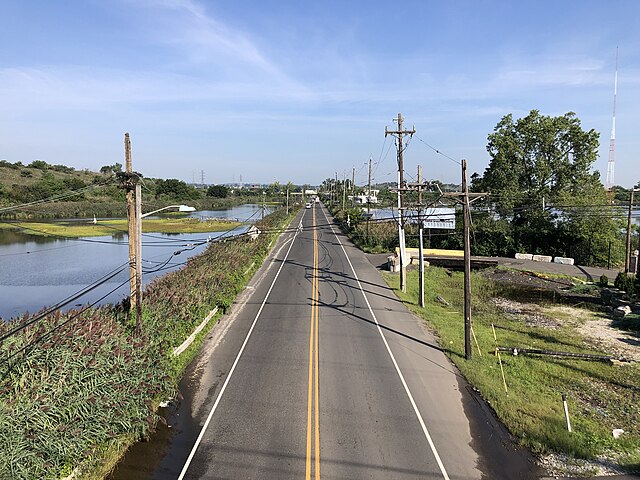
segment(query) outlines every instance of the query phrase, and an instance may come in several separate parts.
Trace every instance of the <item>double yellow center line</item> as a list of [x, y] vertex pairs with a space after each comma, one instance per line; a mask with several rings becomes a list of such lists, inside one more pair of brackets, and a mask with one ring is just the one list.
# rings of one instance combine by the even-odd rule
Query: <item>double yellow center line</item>
[[[315, 480], [320, 480], [320, 449], [319, 426], [319, 384], [318, 339], [318, 323], [319, 318], [318, 305], [318, 246], [315, 213], [315, 205], [312, 209], [313, 229], [313, 242], [314, 250], [312, 280], [311, 321], [309, 347], [308, 403], [307, 426], [306, 461], [306, 480], [311, 480], [312, 462], [314, 465]], [[312, 458], [312, 436], [315, 449]]]

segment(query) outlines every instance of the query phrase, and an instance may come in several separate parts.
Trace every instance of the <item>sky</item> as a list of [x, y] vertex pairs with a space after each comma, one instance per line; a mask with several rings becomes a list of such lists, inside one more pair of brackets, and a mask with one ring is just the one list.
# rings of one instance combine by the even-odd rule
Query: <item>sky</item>
[[37, 159], [97, 171], [101, 166], [124, 162], [123, 133], [131, 134], [133, 169], [148, 177], [173, 178], [208, 183], [243, 182], [317, 184], [332, 176], [349, 177], [355, 167], [357, 185], [366, 184], [368, 159], [373, 159], [374, 182], [395, 181], [397, 164], [392, 138], [385, 138], [385, 127], [396, 129], [393, 119], [401, 112], [407, 128], [417, 129], [405, 152], [405, 169], [410, 179], [421, 164], [425, 178], [460, 184], [460, 159], [467, 158], [469, 173], [482, 173], [488, 164], [487, 136], [506, 113], [523, 118], [532, 108], [553, 116], [575, 111], [584, 129], [600, 132], [599, 158], [594, 166], [605, 183], [612, 118], [616, 47], [620, 48], [616, 126], [615, 184], [630, 187], [640, 180], [640, 2], [635, 0], [437, 1], [361, 1], [65, 0], [0, 0], [0, 159], [27, 164]]

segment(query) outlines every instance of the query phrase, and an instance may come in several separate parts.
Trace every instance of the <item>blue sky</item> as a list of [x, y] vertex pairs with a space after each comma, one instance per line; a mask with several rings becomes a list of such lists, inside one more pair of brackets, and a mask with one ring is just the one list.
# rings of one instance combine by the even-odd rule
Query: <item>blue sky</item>
[[123, 133], [131, 132], [134, 168], [146, 176], [190, 180], [204, 169], [207, 184], [235, 181], [317, 183], [356, 168], [358, 184], [366, 183], [366, 162], [373, 157], [376, 181], [394, 181], [395, 155], [389, 138], [385, 143], [384, 130], [401, 111], [408, 127], [415, 125], [417, 134], [405, 153], [406, 170], [412, 175], [421, 163], [425, 177], [459, 183], [459, 165], [427, 147], [423, 141], [455, 159], [467, 158], [470, 172], [482, 172], [488, 163], [487, 136], [505, 113], [520, 118], [534, 108], [549, 116], [575, 111], [585, 128], [600, 131], [600, 157], [595, 166], [605, 181], [611, 120], [616, 45], [620, 52], [617, 114], [615, 183], [628, 187], [639, 181], [638, 156], [640, 152], [640, 1], [575, 0], [535, 1], [312, 1], [94, 0], [55, 2], [44, 0], [0, 1], [0, 158], [13, 162], [41, 160], [95, 170], [123, 160]]

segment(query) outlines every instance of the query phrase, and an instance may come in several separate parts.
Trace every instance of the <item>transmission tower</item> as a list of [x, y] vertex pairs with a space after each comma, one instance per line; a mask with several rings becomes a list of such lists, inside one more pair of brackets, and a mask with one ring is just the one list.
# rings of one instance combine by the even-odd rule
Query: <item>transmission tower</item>
[[611, 190], [615, 182], [614, 176], [615, 156], [615, 124], [617, 88], [618, 66], [618, 48], [616, 48], [616, 64], [614, 80], [613, 114], [612, 126], [610, 140], [609, 156], [607, 169], [606, 186], [607, 190]]

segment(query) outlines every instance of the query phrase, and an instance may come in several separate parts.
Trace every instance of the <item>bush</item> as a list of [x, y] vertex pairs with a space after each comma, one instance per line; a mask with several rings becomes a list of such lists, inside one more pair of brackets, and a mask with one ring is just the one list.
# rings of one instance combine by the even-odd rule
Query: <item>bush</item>
[[620, 272], [615, 279], [614, 286], [620, 290], [624, 291], [630, 295], [633, 295], [635, 290], [635, 275], [628, 274]]
[[50, 168], [54, 170], [55, 171], [65, 173], [71, 173], [75, 171], [75, 168], [66, 166], [64, 165], [58, 164], [56, 165], [50, 165]]
[[46, 170], [48, 169], [48, 165], [45, 161], [39, 160], [35, 160], [29, 164], [28, 167], [42, 170]]
[[598, 282], [601, 287], [607, 287], [609, 283], [609, 280], [607, 276], [607, 275], [602, 274], [604, 275], [601, 275]]
[[21, 168], [17, 165], [12, 164], [12, 163], [5, 160], [0, 160], [0, 166], [3, 167], [13, 169], [18, 169]]
[[212, 185], [208, 188], [207, 192], [207, 196], [218, 198], [226, 198], [229, 193], [229, 188], [223, 185]]

